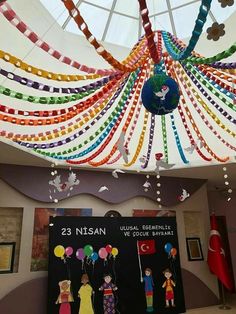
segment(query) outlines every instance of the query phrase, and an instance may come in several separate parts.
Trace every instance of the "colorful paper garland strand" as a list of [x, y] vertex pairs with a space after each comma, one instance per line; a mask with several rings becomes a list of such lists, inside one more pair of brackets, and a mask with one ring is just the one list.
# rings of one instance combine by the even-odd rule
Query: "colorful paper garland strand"
[[[139, 81], [136, 80], [134, 87], [136, 91], [134, 96], [130, 94], [129, 101], [131, 101], [132, 96], [133, 98], [132, 104], [131, 108], [130, 113], [122, 129], [122, 132], [126, 133], [127, 130], [130, 124], [132, 118], [134, 114], [135, 108], [138, 107], [137, 113], [136, 114], [136, 118], [133, 123], [133, 126], [131, 127], [131, 131], [125, 144], [125, 148], [128, 148], [128, 144], [130, 140], [136, 124], [138, 120], [139, 115], [141, 108], [141, 104], [139, 101], [139, 99], [143, 83], [146, 78], [146, 76], [149, 72], [149, 65], [145, 66], [144, 64], [144, 68], [139, 79]], [[117, 161], [122, 157], [121, 153], [119, 153], [117, 157], [111, 161], [109, 162], [110, 158], [114, 155], [117, 150], [117, 148], [118, 140], [113, 146], [113, 147], [109, 154], [101, 160], [99, 161], [93, 162], [89, 162], [90, 165], [96, 167], [100, 166], [106, 163], [111, 164]]]
[[[15, 73], [7, 71], [1, 68], [0, 69], [0, 75], [2, 75], [8, 79], [16, 82], [27, 87], [36, 89], [42, 91], [53, 93], [71, 94], [75, 94], [92, 89], [103, 86], [105, 83], [109, 82], [109, 80], [118, 76], [120, 76], [120, 74], [115, 74], [104, 78], [98, 81], [93, 82], [87, 85], [76, 87], [55, 87], [26, 78], [15, 74]], [[34, 97], [36, 96], [31, 96]]]
[[[125, 102], [128, 94], [134, 83], [136, 75], [137, 74], [133, 73], [130, 78], [127, 84], [124, 92], [122, 97], [117, 106], [113, 112], [109, 117], [105, 123], [99, 128], [99, 132], [97, 132], [93, 135], [91, 135], [89, 140], [85, 140], [85, 142], [76, 147], [73, 147], [68, 150], [66, 150], [63, 152], [51, 152], [53, 153], [36, 150], [37, 153], [47, 156], [55, 158], [62, 159], [78, 158], [82, 155], [77, 154], [69, 157], [64, 157], [60, 155], [70, 154], [72, 151], [76, 151], [80, 148], [87, 144], [91, 141], [103, 131], [107, 126], [108, 130], [108, 131], [104, 132], [100, 137], [96, 144], [92, 144], [95, 146], [92, 148], [96, 148], [101, 142], [108, 134], [111, 127], [111, 125], [116, 124], [111, 122], [113, 121], [111, 120], [118, 119], [119, 115], [120, 111], [121, 112]], [[115, 99], [119, 96], [118, 92], [116, 95], [114, 95], [110, 102], [114, 103]], [[88, 149], [87, 152], [89, 152]]]
[[[64, 145], [72, 141], [86, 133], [91, 127], [95, 125], [95, 123], [101, 119], [111, 107], [115, 100], [119, 95], [120, 92], [125, 85], [126, 80], [116, 85], [116, 90], [114, 93], [113, 97], [105, 99], [101, 99], [93, 108], [91, 111], [87, 112], [82, 116], [83, 119], [79, 118], [75, 120], [76, 124], [72, 125], [68, 129], [64, 129], [60, 132], [63, 136], [81, 127], [86, 123], [89, 122], [89, 116], [91, 119], [93, 118], [92, 122], [83, 129], [75, 133], [71, 136], [63, 139], [57, 142], [51, 143], [36, 144], [34, 143], [32, 144], [18, 141], [18, 144], [25, 146], [29, 148], [40, 149], [49, 149], [63, 145]], [[99, 131], [94, 132], [94, 135], [90, 135], [90, 141], [91, 141], [102, 132], [112, 119], [119, 107], [117, 106], [113, 112], [109, 117], [99, 129]], [[47, 132], [47, 139], [52, 140], [50, 139], [56, 138], [60, 136], [57, 131], [53, 130], [52, 132]], [[83, 144], [82, 142], [78, 147], [73, 147], [73, 149], [69, 149], [68, 154], [69, 153], [83, 147], [83, 145], [87, 144], [89, 141], [86, 140]], [[66, 154], [67, 151], [65, 151], [59, 154]], [[30, 141], [34, 140], [32, 137]], [[42, 138], [39, 139], [42, 140]]]

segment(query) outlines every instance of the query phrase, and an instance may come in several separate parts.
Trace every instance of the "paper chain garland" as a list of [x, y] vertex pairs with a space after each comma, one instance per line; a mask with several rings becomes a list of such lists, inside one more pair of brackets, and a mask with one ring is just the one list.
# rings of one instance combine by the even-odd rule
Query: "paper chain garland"
[[[78, 165], [85, 164], [95, 167], [106, 165], [116, 165], [123, 156], [118, 149], [119, 137], [122, 131], [125, 135], [124, 147], [129, 153], [129, 163], [122, 162], [124, 167], [132, 167], [140, 156], [145, 156], [145, 161], [141, 168], [146, 169], [151, 159], [152, 150], [155, 146], [154, 139], [155, 131], [159, 125], [162, 136], [162, 145], [158, 144], [158, 151], [163, 151], [165, 162], [169, 161], [168, 134], [172, 130], [177, 150], [183, 163], [189, 163], [183, 148], [183, 141], [180, 135], [176, 121], [180, 118], [190, 144], [196, 146], [196, 153], [205, 161], [216, 160], [221, 163], [229, 160], [229, 156], [221, 157], [212, 150], [194, 119], [195, 115], [190, 112], [195, 111], [215, 137], [224, 145], [232, 151], [236, 150], [234, 145], [236, 134], [225, 121], [235, 126], [236, 122], [235, 112], [236, 108], [235, 104], [236, 62], [224, 63], [219, 61], [233, 54], [236, 50], [236, 43], [226, 50], [210, 58], [205, 58], [193, 51], [202, 31], [212, 1], [202, 0], [195, 26], [188, 46], [166, 31], [152, 31], [145, 0], [139, 0], [140, 10], [145, 34], [134, 47], [126, 59], [120, 62], [101, 46], [90, 32], [79, 11], [71, 0], [63, 0], [69, 13], [90, 43], [96, 50], [112, 67], [111, 69], [95, 69], [79, 63], [64, 55], [53, 48], [28, 27], [5, 1], [0, 3], [0, 11], [6, 19], [34, 44], [59, 61], [86, 73], [70, 75], [50, 72], [25, 63], [20, 59], [0, 49], [0, 58], [4, 61], [10, 63], [17, 68], [39, 77], [43, 80], [47, 79], [65, 82], [95, 80], [91, 83], [77, 87], [53, 87], [7, 71], [0, 67], [0, 75], [27, 87], [50, 93], [59, 93], [61, 96], [38, 96], [25, 94], [0, 85], [0, 94], [15, 99], [17, 105], [0, 104], [0, 118], [6, 125], [6, 130], [0, 131], [1, 136], [31, 150], [40, 155]], [[178, 82], [181, 94], [180, 102], [176, 111], [167, 116], [162, 116], [160, 120], [155, 116], [144, 109], [140, 100], [140, 94], [144, 83], [153, 73], [154, 69], [166, 73]], [[18, 133], [6, 131], [9, 123], [18, 125]], [[28, 106], [23, 101], [33, 104], [40, 104], [42, 109], [23, 109]], [[133, 151], [129, 151], [129, 144], [136, 137], [136, 147]], [[233, 138], [232, 142], [224, 139], [224, 132]], [[162, 53], [162, 39], [168, 52]], [[199, 139], [202, 143], [203, 150], [196, 144]], [[60, 123], [59, 127], [52, 129], [51, 125]], [[136, 127], [142, 120], [142, 129]], [[44, 131], [36, 129], [44, 125]], [[216, 130], [222, 128], [222, 135]], [[26, 134], [26, 127], [30, 129]], [[99, 120], [104, 121], [98, 125]]]

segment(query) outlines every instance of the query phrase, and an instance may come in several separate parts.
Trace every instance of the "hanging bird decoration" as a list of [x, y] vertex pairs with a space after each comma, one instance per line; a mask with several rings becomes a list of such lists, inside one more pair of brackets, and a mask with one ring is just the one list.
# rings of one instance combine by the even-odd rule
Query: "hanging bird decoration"
[[179, 201], [183, 202], [184, 201], [189, 197], [190, 197], [190, 194], [184, 189], [182, 189], [182, 194], [178, 197]]
[[51, 185], [55, 187], [58, 192], [64, 192], [68, 190], [72, 190], [74, 186], [79, 185], [80, 181], [81, 180], [77, 179], [76, 175], [74, 172], [70, 172], [69, 176], [68, 177], [67, 181], [63, 182], [61, 182], [61, 175], [57, 175], [54, 180], [50, 180], [49, 183], [49, 185]]

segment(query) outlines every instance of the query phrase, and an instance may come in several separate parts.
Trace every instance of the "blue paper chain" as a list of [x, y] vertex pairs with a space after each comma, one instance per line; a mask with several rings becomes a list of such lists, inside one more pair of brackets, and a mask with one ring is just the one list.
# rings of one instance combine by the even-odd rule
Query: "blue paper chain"
[[210, 9], [212, 0], [202, 0], [202, 1], [201, 5], [199, 9], [199, 13], [197, 19], [196, 18], [194, 29], [193, 29], [191, 38], [188, 45], [184, 50], [177, 54], [173, 49], [169, 42], [168, 37], [166, 31], [162, 31], [162, 36], [167, 50], [174, 60], [181, 60], [185, 59], [190, 56], [196, 45], [203, 30], [203, 27], [206, 21], [207, 16]]
[[[115, 125], [118, 118], [119, 118], [120, 114], [123, 109], [123, 105], [117, 110], [116, 114], [103, 133], [97, 140], [96, 142], [86, 149], [79, 153], [74, 155], [66, 156], [56, 155], [56, 153], [52, 153], [53, 157], [53, 158], [61, 160], [77, 159], [86, 155], [98, 147], [109, 134], [111, 130]], [[138, 75], [139, 69], [135, 74], [131, 75], [131, 77], [128, 83], [127, 84], [128, 88], [124, 91], [122, 98], [118, 104], [118, 106], [122, 104], [124, 105], [128, 98], [130, 94], [135, 83], [135, 81]], [[35, 152], [45, 155], [46, 155], [46, 153], [38, 151]]]
[[176, 145], [178, 149], [178, 151], [182, 160], [185, 164], [189, 163], [189, 162], [186, 158], [184, 154], [180, 140], [177, 129], [175, 125], [175, 121], [174, 116], [173, 114], [170, 114], [172, 128], [176, 143]]

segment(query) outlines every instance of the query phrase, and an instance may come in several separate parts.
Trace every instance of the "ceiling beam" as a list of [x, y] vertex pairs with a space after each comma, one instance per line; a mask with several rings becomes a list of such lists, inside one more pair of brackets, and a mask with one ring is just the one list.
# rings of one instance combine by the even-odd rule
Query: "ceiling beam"
[[117, 0], [113, 0], [112, 7], [111, 7], [109, 15], [107, 21], [102, 37], [102, 39], [100, 40], [104, 41], [106, 37], [108, 30], [111, 20], [112, 16], [114, 12], [114, 9], [116, 5]]
[[[71, 17], [69, 14], [67, 18], [65, 21], [62, 26], [62, 29], [65, 30], [66, 26], [67, 26], [71, 19]], [[80, 0], [76, 3], [75, 7], [76, 6], [77, 9], [83, 1], [84, 0]]]

